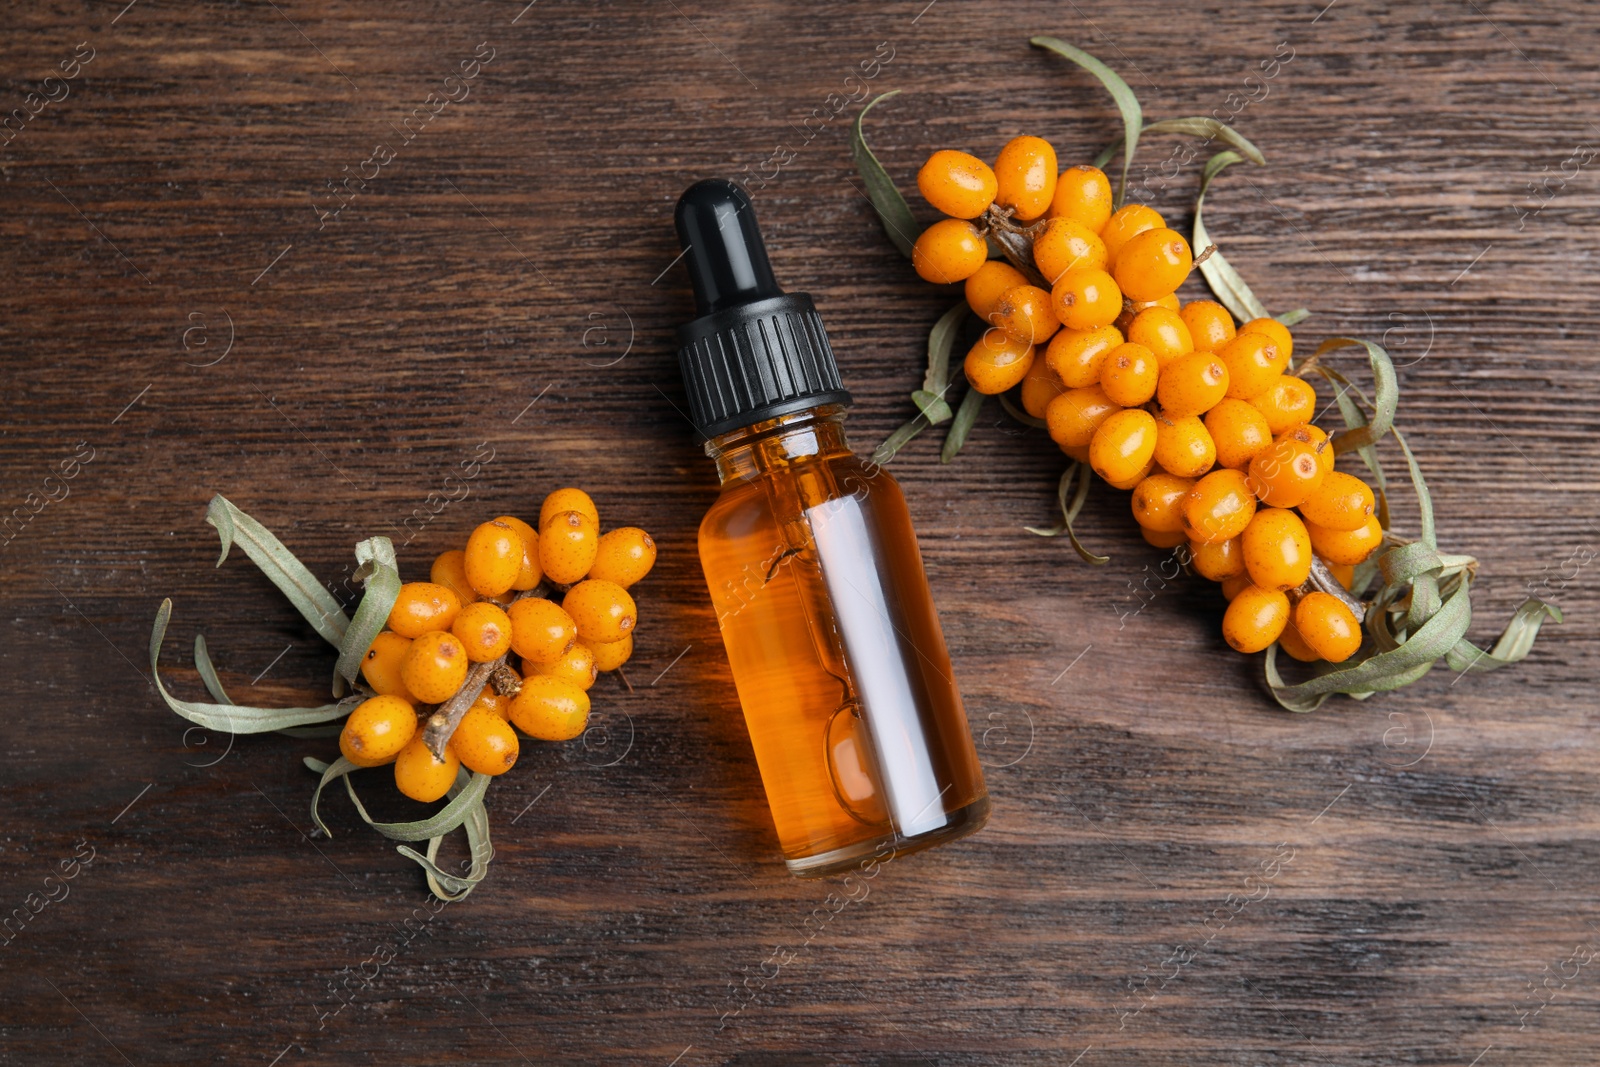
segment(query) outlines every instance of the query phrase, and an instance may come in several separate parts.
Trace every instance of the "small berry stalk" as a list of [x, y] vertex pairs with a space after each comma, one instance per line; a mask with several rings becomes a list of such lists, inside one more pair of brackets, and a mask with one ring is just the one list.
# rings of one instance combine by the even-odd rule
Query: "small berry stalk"
[[[1273, 317], [1210, 239], [1201, 217], [1204, 194], [1220, 171], [1237, 162], [1265, 163], [1261, 151], [1231, 128], [1207, 117], [1145, 123], [1137, 97], [1117, 74], [1092, 56], [1053, 37], [1030, 41], [1094, 73], [1119, 104], [1125, 133], [1090, 163], [1059, 169], [1055, 148], [1043, 138], [1022, 135], [1004, 143], [992, 163], [949, 147], [932, 153], [916, 175], [921, 197], [941, 216], [909, 244], [912, 267], [928, 283], [962, 286], [961, 298], [930, 333], [927, 374], [912, 398], [919, 412], [881, 445], [873, 459], [883, 464], [931, 425], [952, 421], [941, 458], [957, 455], [990, 395], [1016, 420], [1043, 431], [1072, 461], [1059, 481], [1062, 518], [1054, 527], [1028, 529], [1044, 537], [1065, 533], [1084, 561], [1109, 563], [1083, 546], [1072, 529], [1094, 477], [1130, 495], [1131, 510], [1147, 543], [1172, 552], [1183, 568], [1219, 584], [1227, 603], [1220, 628], [1227, 643], [1241, 653], [1265, 652], [1265, 678], [1274, 698], [1289, 711], [1312, 711], [1334, 693], [1361, 696], [1414, 682], [1440, 661], [1461, 672], [1491, 670], [1525, 658], [1544, 620], [1562, 618], [1555, 606], [1532, 597], [1519, 608], [1492, 649], [1466, 640], [1475, 559], [1439, 553], [1426, 479], [1393, 422], [1398, 399], [1397, 377], [1387, 352], [1372, 342], [1333, 337], [1296, 365], [1292, 328], [1308, 315], [1304, 310]], [[1229, 145], [1205, 165], [1187, 239], [1150, 205], [1124, 202], [1128, 173], [1140, 136], [1159, 133], [1198, 135]], [[854, 126], [853, 153], [880, 219], [902, 249], [917, 225], [910, 206], [867, 145], [860, 120], [886, 95], [867, 104]], [[1402, 539], [1391, 530], [1387, 486], [1375, 447], [1386, 438], [1400, 446], [1419, 509], [1419, 537]], [[949, 403], [951, 357], [964, 322], [985, 323], [961, 364], [967, 390], [954, 413]], [[1365, 350], [1372, 375], [1372, 396], [1324, 361], [1347, 347]], [[1331, 384], [1344, 428], [1331, 434], [1315, 424], [1318, 401], [1313, 374]], [[1292, 685], [1278, 671], [1278, 650], [1321, 671]], [[1181, 301], [1178, 292], [1197, 267], [1217, 298]], [[1339, 455], [1359, 459], [1373, 482], [1335, 467]], [[1124, 160], [1117, 193], [1103, 169], [1120, 151]]]
[[[392, 840], [429, 842], [426, 856], [402, 844], [398, 850], [424, 867], [429, 888], [442, 899], [459, 900], [484, 878], [491, 853], [483, 798], [490, 780], [516, 765], [523, 738], [562, 742], [582, 735], [590, 713], [589, 691], [601, 671], [618, 671], [631, 656], [638, 611], [629, 589], [649, 573], [657, 556], [653, 539], [642, 528], [624, 527], [600, 534], [598, 509], [586, 492], [568, 487], [549, 494], [541, 509], [538, 530], [515, 516], [502, 515], [473, 529], [462, 549], [446, 551], [433, 560], [428, 581], [401, 583], [393, 546], [386, 537], [364, 541], [355, 548], [364, 592], [353, 618], [270, 531], [219, 494], [206, 515], [222, 539], [222, 562], [237, 543], [339, 654], [334, 680], [334, 703], [312, 708], [262, 708], [233, 704], [222, 687], [202, 637], [195, 638], [195, 666], [216, 704], [182, 701], [168, 692], [157, 671], [160, 650], [171, 615], [171, 600], [162, 602], [152, 633], [149, 657], [158, 689], [171, 710], [203, 727], [236, 734], [278, 731], [303, 736], [339, 736], [340, 757], [331, 763], [307, 757], [305, 764], [321, 776], [310, 805], [317, 828], [329, 833], [317, 810], [323, 788], [340, 777], [363, 820]], [[449, 801], [427, 819], [402, 823], [375, 822], [358, 799], [348, 776], [354, 770], [392, 765], [396, 789], [417, 802]], [[433, 861], [443, 837], [464, 828], [472, 857], [466, 874], [446, 873]]]

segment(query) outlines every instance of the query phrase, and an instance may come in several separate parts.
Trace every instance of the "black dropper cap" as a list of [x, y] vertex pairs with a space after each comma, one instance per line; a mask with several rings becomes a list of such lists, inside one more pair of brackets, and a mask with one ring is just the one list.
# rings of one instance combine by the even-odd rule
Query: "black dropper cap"
[[694, 423], [703, 435], [713, 437], [737, 428], [820, 405], [850, 403], [816, 308], [808, 294], [783, 292], [774, 279], [749, 196], [727, 179], [706, 179], [688, 188], [679, 200], [674, 217], [696, 299], [698, 317], [679, 329], [679, 360]]

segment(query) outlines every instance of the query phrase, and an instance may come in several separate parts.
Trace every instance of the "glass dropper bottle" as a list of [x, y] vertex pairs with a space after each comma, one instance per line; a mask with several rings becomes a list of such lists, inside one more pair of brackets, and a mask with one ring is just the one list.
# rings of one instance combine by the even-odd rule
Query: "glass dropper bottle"
[[842, 425], [849, 402], [817, 310], [807, 294], [783, 292], [774, 279], [748, 196], [728, 180], [706, 180], [685, 191], [675, 218], [699, 314], [679, 331], [680, 359], [693, 419], [718, 470], [723, 490], [699, 527], [700, 556], [782, 850], [792, 874], [813, 877], [873, 863], [973, 833], [988, 819], [989, 801], [904, 498], [890, 474], [848, 450]]

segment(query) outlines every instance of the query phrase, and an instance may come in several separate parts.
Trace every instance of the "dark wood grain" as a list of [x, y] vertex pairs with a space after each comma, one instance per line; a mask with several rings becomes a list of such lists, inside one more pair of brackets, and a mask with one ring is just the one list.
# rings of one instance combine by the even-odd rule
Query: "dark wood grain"
[[[1552, 1064], [1596, 1062], [1600, 963], [1561, 963], [1600, 944], [1595, 675], [1599, 485], [1595, 163], [1561, 176], [1575, 150], [1597, 148], [1596, 9], [1584, 3], [1247, 4], [858, 4], [165, 4], [11, 5], [0, 40], [0, 104], [9, 111], [86, 41], [95, 56], [0, 152], [0, 340], [6, 361], [0, 480], [8, 513], [75, 452], [93, 459], [0, 550], [4, 602], [0, 913], [22, 905], [75, 850], [94, 859], [0, 951], [0, 1063], [611, 1063]], [[1272, 309], [1313, 308], [1300, 337], [1384, 337], [1403, 365], [1400, 421], [1431, 478], [1443, 546], [1482, 558], [1473, 637], [1487, 639], [1533, 584], [1567, 610], [1522, 667], [1478, 678], [1439, 671], [1407, 691], [1291, 717], [1261, 695], [1258, 663], [1227, 652], [1213, 589], [1182, 581], [1134, 599], [1157, 555], [1138, 540], [1121, 494], [1096, 492], [1080, 529], [1113, 563], [1097, 570], [1020, 527], [1048, 520], [1060, 458], [1043, 438], [987, 417], [956, 464], [941, 468], [931, 434], [897, 459], [988, 773], [996, 815], [979, 836], [884, 868], [865, 899], [832, 912], [840, 882], [796, 882], [783, 872], [695, 556], [694, 530], [717, 487], [681, 409], [671, 330], [690, 312], [669, 213], [687, 183], [792, 157], [755, 196], [780, 279], [816, 295], [856, 400], [851, 432], [869, 447], [908, 415], [927, 329], [950, 298], [918, 282], [878, 230], [848, 158], [846, 114], [805, 123], [883, 41], [894, 53], [869, 88], [906, 90], [871, 116], [881, 159], [905, 183], [934, 146], [992, 153], [1014, 133], [1037, 132], [1080, 161], [1119, 132], [1114, 108], [1090, 77], [1025, 45], [1036, 32], [1083, 44], [1125, 73], [1152, 118], [1212, 112], [1284, 44], [1294, 57], [1235, 121], [1270, 163], [1221, 178], [1207, 205], [1211, 229]], [[257, 573], [237, 557], [219, 570], [203, 506], [219, 490], [267, 523], [330, 583], [349, 571], [356, 539], [388, 532], [412, 577], [475, 523], [572, 481], [592, 489], [605, 515], [655, 532], [661, 561], [645, 586], [632, 693], [606, 678], [594, 694], [611, 733], [533, 750], [489, 794], [497, 856], [488, 883], [429, 920], [419, 872], [332, 797], [333, 840], [309, 838], [307, 754], [328, 755], [329, 742], [190, 735], [151, 691], [143, 650], [161, 597], [177, 605], [166, 658], [176, 687], [200, 695], [183, 653], [202, 629], [238, 700], [319, 700], [333, 658]], [[358, 169], [483, 41], [494, 57], [333, 220], [325, 183]], [[494, 455], [463, 500], [420, 529], [405, 521], [483, 441]], [[1199, 164], [1161, 181], [1172, 140], [1142, 148], [1157, 207], [1185, 219]]]

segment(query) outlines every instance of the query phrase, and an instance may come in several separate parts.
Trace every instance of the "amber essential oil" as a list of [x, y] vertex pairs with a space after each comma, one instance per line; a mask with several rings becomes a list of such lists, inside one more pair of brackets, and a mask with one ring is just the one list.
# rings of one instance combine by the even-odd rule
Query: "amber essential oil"
[[798, 876], [822, 875], [959, 838], [982, 827], [990, 811], [987, 793], [903, 494], [887, 471], [851, 453], [842, 425], [849, 402], [813, 302], [804, 294], [785, 294], [774, 281], [748, 196], [730, 181], [708, 180], [691, 187], [679, 202], [676, 219], [700, 315], [680, 331], [680, 359], [695, 423], [707, 437], [706, 452], [716, 463], [723, 491], [699, 527], [701, 561], [787, 867]]

